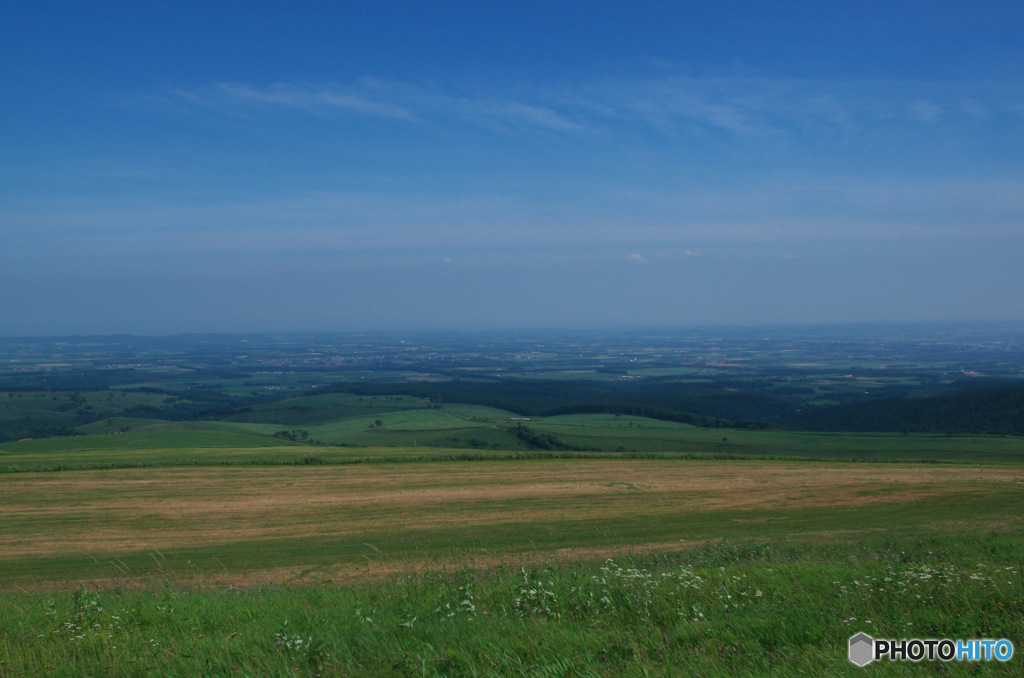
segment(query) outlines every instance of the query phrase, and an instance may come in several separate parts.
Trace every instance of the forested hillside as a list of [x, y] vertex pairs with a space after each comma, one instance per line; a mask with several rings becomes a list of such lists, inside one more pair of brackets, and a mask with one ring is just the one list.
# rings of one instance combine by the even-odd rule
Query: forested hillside
[[966, 433], [979, 433], [1024, 435], [1024, 388], [972, 391], [952, 395], [928, 398], [885, 399], [818, 409], [805, 413], [788, 422], [792, 428], [819, 431], [850, 431]]

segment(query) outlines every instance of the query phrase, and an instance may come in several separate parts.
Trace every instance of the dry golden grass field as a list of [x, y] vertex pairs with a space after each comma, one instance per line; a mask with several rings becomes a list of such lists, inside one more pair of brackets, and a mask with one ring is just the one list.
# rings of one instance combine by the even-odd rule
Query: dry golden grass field
[[154, 581], [187, 580], [190, 584], [335, 582], [390, 574], [407, 569], [421, 570], [499, 562], [538, 561], [682, 548], [717, 538], [836, 540], [847, 534], [914, 526], [1019, 531], [1024, 513], [1024, 470], [1021, 466], [767, 461], [576, 459], [570, 460], [407, 463], [312, 467], [179, 467], [6, 474], [1, 475], [0, 584], [28, 588], [145, 585]]

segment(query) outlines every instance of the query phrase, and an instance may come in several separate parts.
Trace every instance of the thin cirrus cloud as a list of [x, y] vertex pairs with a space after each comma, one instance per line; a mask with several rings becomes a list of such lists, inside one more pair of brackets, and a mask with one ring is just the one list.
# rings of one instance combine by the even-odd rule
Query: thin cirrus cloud
[[365, 79], [354, 86], [288, 84], [280, 83], [262, 87], [237, 83], [219, 83], [211, 87], [190, 90], [173, 89], [168, 100], [195, 108], [226, 113], [235, 112], [247, 107], [258, 106], [315, 115], [357, 115], [408, 122], [444, 121], [469, 123], [479, 127], [506, 133], [527, 129], [568, 133], [582, 130], [583, 126], [547, 106], [495, 96], [461, 96], [429, 88], [399, 83], [386, 83], [371, 79]]
[[[572, 135], [589, 130], [613, 131], [619, 125], [641, 125], [671, 135], [711, 130], [746, 138], [769, 137], [797, 132], [838, 135], [886, 133], [895, 125], [933, 125], [944, 122], [954, 125], [1002, 119], [1020, 125], [1024, 92], [1019, 87], [999, 83], [789, 79], [738, 75], [705, 77], [673, 73], [656, 77], [610, 78], [542, 86], [507, 85], [473, 89], [366, 79], [350, 84], [278, 83], [264, 86], [227, 82], [196, 89], [174, 89], [163, 100], [226, 113], [257, 106], [315, 115], [359, 115], [400, 122], [465, 123], [505, 134], [531, 130]], [[516, 96], [509, 96], [500, 90], [516, 91]]]
[[[1017, 237], [1024, 212], [1024, 179], [1013, 171], [1015, 144], [998, 141], [1019, 138], [1024, 111], [1022, 89], [999, 83], [933, 83], [726, 76], [700, 77], [672, 71], [654, 75], [544, 84], [441, 85], [365, 79], [346, 84], [281, 83], [269, 85], [229, 83], [169, 91], [151, 103], [210, 116], [244, 115], [255, 110], [279, 111], [286, 116], [359, 117], [421, 133], [427, 127], [447, 127], [444, 142], [477, 150], [484, 160], [471, 166], [437, 165], [452, 173], [430, 186], [402, 178], [400, 170], [411, 156], [404, 141], [380, 134], [373, 144], [394, 144], [380, 173], [388, 180], [344, 190], [316, 190], [332, 181], [300, 179], [264, 190], [247, 190], [247, 168], [241, 167], [238, 193], [203, 186], [187, 196], [157, 190], [140, 200], [111, 193], [103, 198], [67, 196], [42, 208], [8, 209], [8, 242], [47, 237], [47, 249], [156, 252], [191, 248], [208, 252], [259, 251], [459, 251], [500, 247], [524, 251], [534, 248], [617, 248], [614, 259], [658, 258], [644, 253], [754, 241], [832, 243]], [[914, 159], [922, 148], [935, 155], [948, 147], [973, 149], [981, 140], [1013, 163], [987, 165], [991, 175], [968, 180], [956, 174], [960, 157], [945, 155], [935, 171]], [[528, 166], [535, 176], [505, 170], [489, 151], [490, 138], [517, 141], [524, 156], [543, 158]], [[894, 149], [889, 159], [865, 169], [845, 162], [863, 141]], [[699, 170], [715, 163], [717, 150], [734, 151], [727, 179], [703, 179]], [[582, 158], [534, 179], [557, 145], [557, 153]], [[290, 121], [279, 116], [252, 116], [267, 139]], [[689, 156], [675, 150], [688, 134], [711, 140]], [[768, 174], [748, 171], [743, 162], [747, 153], [767, 157]], [[826, 174], [814, 165], [821, 157], [837, 158]], [[610, 158], [599, 170], [589, 167], [593, 157]], [[637, 166], [649, 171], [639, 179], [629, 173]], [[908, 142], [914, 127], [928, 131]], [[278, 149], [265, 150], [271, 167]], [[345, 124], [330, 133], [350, 134]], [[250, 134], [254, 127], [246, 125], [237, 134]]]
[[740, 76], [728, 77], [702, 77], [675, 74], [662, 77], [597, 82], [584, 87], [576, 102], [596, 115], [626, 121], [643, 122], [657, 129], [676, 131], [703, 127], [748, 137], [769, 136], [791, 131], [873, 134], [901, 124], [933, 124], [947, 119], [953, 125], [997, 116], [1019, 126], [1022, 120], [1019, 103], [1024, 97], [1024, 89], [1014, 85], [980, 82], [916, 82], [912, 81], [797, 79]]
[[296, 109], [311, 113], [322, 113], [330, 111], [346, 111], [358, 114], [412, 121], [415, 117], [406, 107], [382, 101], [375, 101], [357, 93], [341, 91], [325, 87], [305, 88], [280, 84], [261, 89], [234, 83], [220, 83], [214, 86], [212, 99], [220, 99], [225, 102], [247, 103]]

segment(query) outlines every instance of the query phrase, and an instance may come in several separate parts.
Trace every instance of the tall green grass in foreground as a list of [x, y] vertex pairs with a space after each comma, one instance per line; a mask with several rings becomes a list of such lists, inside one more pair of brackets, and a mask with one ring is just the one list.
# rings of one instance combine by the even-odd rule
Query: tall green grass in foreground
[[[554, 567], [533, 566], [415, 575], [349, 587], [199, 590], [171, 583], [148, 592], [2, 593], [0, 599], [0, 676], [268, 676], [429, 675], [624, 676], [659, 675], [741, 676], [1020, 675], [1024, 669], [1024, 542], [1019, 537], [994, 534], [969, 536], [923, 530], [912, 533], [883, 532], [848, 543], [717, 541], [663, 555], [626, 557]], [[848, 638], [861, 630], [875, 637], [1009, 638], [1017, 649], [1011, 662], [883, 662], [859, 669], [846, 661]]]

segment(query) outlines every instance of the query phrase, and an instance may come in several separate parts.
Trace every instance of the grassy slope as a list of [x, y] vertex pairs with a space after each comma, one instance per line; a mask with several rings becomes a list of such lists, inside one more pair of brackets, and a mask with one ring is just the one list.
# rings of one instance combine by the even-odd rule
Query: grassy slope
[[0, 445], [0, 460], [12, 455], [24, 456], [34, 454], [44, 455], [76, 451], [102, 453], [108, 451], [124, 451], [137, 453], [142, 460], [150, 450], [173, 449], [190, 450], [212, 448], [237, 448], [278, 446], [285, 443], [274, 439], [244, 432], [211, 430], [206, 427], [189, 428], [176, 426], [169, 426], [147, 431], [90, 436], [80, 436], [12, 442]]
[[400, 410], [429, 407], [429, 401], [411, 396], [359, 396], [346, 393], [332, 393], [290, 398], [279, 402], [253, 407], [248, 412], [231, 417], [231, 421], [254, 423], [272, 423], [284, 426], [304, 427], [354, 417], [377, 415]]
[[[394, 446], [416, 441], [484, 438], [511, 447], [505, 412], [449, 404], [440, 409], [373, 411], [309, 427], [315, 437], [333, 435], [340, 442], [376, 441], [381, 447], [298, 446], [267, 435], [286, 426], [273, 422], [140, 423], [140, 432], [0, 444], [0, 467], [147, 463], [181, 467], [0, 474], [0, 544], [0, 675], [474, 675], [865, 675], [844, 661], [845, 639], [860, 629], [893, 636], [1023, 637], [1020, 516], [1024, 514], [1024, 482], [1018, 477], [1020, 453], [1021, 439], [988, 437], [838, 435], [704, 429], [634, 417], [575, 415], [526, 421], [532, 429], [577, 444], [653, 451], [824, 457], [989, 459], [988, 466], [713, 460], [631, 460], [622, 458], [474, 463], [443, 461], [466, 450]], [[151, 587], [152, 593], [14, 594], [15, 586], [72, 586], [84, 580], [88, 587]], [[192, 468], [189, 463], [300, 463], [311, 456], [346, 467]], [[919, 675], [923, 664], [871, 666], [872, 675]], [[308, 584], [380, 577], [390, 585], [304, 587]], [[623, 569], [583, 561], [599, 552], [614, 555]], [[984, 674], [1017, 675], [1019, 658], [1011, 666], [983, 665]], [[371, 463], [427, 454], [439, 461], [409, 464]], [[717, 486], [685, 484], [709, 473], [724, 480]], [[976, 666], [953, 665], [948, 675], [976, 675]], [[229, 584], [243, 585], [243, 591], [199, 591]], [[503, 450], [471, 451], [478, 457], [508, 454]], [[498, 563], [526, 562], [524, 573]], [[648, 543], [663, 555], [639, 555]], [[421, 574], [454, 568], [455, 575]]]
[[[134, 421], [130, 433], [47, 439], [0, 444], [0, 469], [17, 465], [24, 469], [41, 464], [95, 464], [140, 462], [166, 464], [276, 461], [314, 457], [328, 463], [387, 456], [434, 455], [446, 457], [468, 448], [479, 454], [528, 449], [507, 431], [512, 413], [480, 406], [447, 404], [438, 409], [399, 410], [358, 416], [295, 429], [276, 423]], [[550, 434], [570, 445], [594, 450], [672, 454], [705, 454], [733, 456], [805, 457], [823, 459], [986, 461], [1011, 462], [1024, 459], [1024, 440], [1015, 437], [878, 434], [833, 434], [696, 428], [688, 425], [636, 417], [589, 414], [536, 418], [523, 422], [537, 433]], [[298, 445], [272, 436], [280, 430], [305, 430], [316, 440], [347, 447]]]
[[1024, 635], [1020, 540], [998, 535], [970, 536], [915, 530], [872, 536], [841, 544], [797, 542], [714, 542], [680, 553], [579, 563], [570, 568], [540, 566], [455, 570], [448, 574], [403, 577], [383, 586], [194, 590], [186, 578], [146, 593], [0, 594], [0, 675], [122, 676], [236, 675], [251, 676], [407, 676], [411, 675], [606, 676], [688, 675], [715, 676], [938, 676], [1019, 675], [1020, 657], [1006, 664], [884, 662], [861, 670], [846, 661], [846, 639], [861, 630], [878, 637], [948, 636], [954, 638], [988, 637], [1018, 639]]

